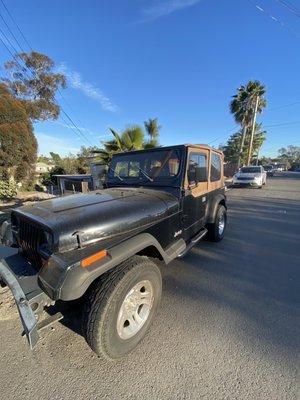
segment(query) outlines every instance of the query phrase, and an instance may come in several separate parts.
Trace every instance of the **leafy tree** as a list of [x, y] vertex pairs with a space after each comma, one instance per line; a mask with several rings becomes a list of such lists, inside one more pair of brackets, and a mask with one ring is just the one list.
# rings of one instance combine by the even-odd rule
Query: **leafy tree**
[[51, 162], [51, 159], [49, 157], [42, 155], [41, 155], [37, 157], [37, 162], [48, 164], [52, 163]]
[[259, 164], [262, 165], [267, 165], [272, 163], [272, 161], [270, 157], [263, 156], [259, 158]]
[[[240, 144], [243, 133], [243, 129], [237, 132], [230, 136], [226, 145], [220, 147], [224, 153], [225, 157], [225, 161], [229, 162], [238, 163], [238, 160], [240, 160], [240, 163], [244, 165], [246, 163], [247, 157], [248, 152], [247, 147], [249, 145], [251, 132], [249, 127], [245, 138], [245, 145], [241, 154], [240, 151]], [[255, 159], [256, 159], [259, 151], [266, 138], [266, 131], [262, 130], [261, 124], [256, 124], [255, 127], [253, 142], [253, 154], [256, 155]]]
[[63, 74], [53, 72], [54, 66], [54, 62], [47, 56], [37, 52], [33, 51], [30, 53], [18, 53], [14, 59], [5, 63], [4, 66], [8, 73], [9, 78], [1, 78], [9, 88], [11, 92], [22, 104], [28, 115], [31, 120], [39, 120], [58, 119], [60, 108], [55, 99], [55, 95], [58, 89], [66, 87], [66, 78]]
[[95, 147], [86, 147], [82, 146], [80, 151], [77, 155], [71, 154], [62, 158], [58, 153], [50, 152], [50, 158], [48, 158], [48, 162], [54, 165], [52, 170], [43, 174], [42, 175], [42, 183], [46, 185], [52, 182], [52, 183], [56, 184], [56, 180], [53, 175], [72, 174], [85, 174], [89, 172], [89, 159], [92, 155], [92, 151], [96, 149]]
[[292, 168], [292, 169], [297, 168], [300, 166], [300, 146], [296, 146], [290, 145], [285, 148], [281, 148], [278, 150], [279, 156], [281, 162], [286, 164]]
[[[242, 133], [240, 137], [240, 145], [236, 148], [237, 154], [237, 162], [239, 168], [244, 150], [246, 136], [249, 131], [249, 129], [253, 122], [254, 115], [257, 98], [258, 98], [258, 102], [257, 113], [261, 113], [266, 106], [266, 101], [264, 97], [265, 93], [265, 87], [258, 81], [249, 81], [245, 86], [243, 85], [237, 90], [237, 94], [233, 96], [233, 99], [230, 104], [230, 110], [234, 117], [236, 122], [241, 125], [242, 129]], [[248, 146], [250, 142], [249, 140]]]
[[33, 133], [32, 124], [24, 107], [23, 102], [15, 98], [4, 84], [0, 84], [0, 177], [4, 180], [9, 180], [14, 179], [17, 181], [21, 181], [32, 175], [33, 170], [33, 166], [36, 161], [37, 151], [37, 142]]
[[0, 199], [3, 198], [9, 198], [14, 197], [17, 193], [17, 187], [16, 183], [13, 179], [5, 180], [1, 180], [0, 178]]
[[79, 153], [77, 155], [77, 172], [83, 174], [88, 172], [90, 166], [89, 161], [93, 156], [93, 151], [97, 149], [97, 147], [96, 146], [92, 147], [88, 147], [82, 146]]

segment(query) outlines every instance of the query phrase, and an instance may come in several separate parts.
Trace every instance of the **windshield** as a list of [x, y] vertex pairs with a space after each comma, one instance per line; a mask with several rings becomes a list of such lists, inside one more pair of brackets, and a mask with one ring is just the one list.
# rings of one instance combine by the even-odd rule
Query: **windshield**
[[259, 167], [242, 167], [240, 171], [242, 173], [261, 173], [261, 168]]
[[107, 177], [110, 179], [116, 178], [120, 180], [133, 182], [134, 181], [146, 181], [151, 182], [173, 178], [177, 176], [179, 172], [179, 167], [180, 159], [178, 150], [170, 149], [172, 150], [161, 150], [128, 154], [119, 154], [114, 156], [111, 162]]
[[263, 166], [263, 167], [265, 171], [269, 171], [273, 169], [274, 168], [270, 165], [265, 165], [267, 166]]

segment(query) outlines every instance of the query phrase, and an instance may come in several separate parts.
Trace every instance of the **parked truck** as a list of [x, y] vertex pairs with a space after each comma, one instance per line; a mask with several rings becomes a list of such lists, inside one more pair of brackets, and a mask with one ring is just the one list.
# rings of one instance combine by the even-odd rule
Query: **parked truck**
[[3, 282], [10, 287], [16, 302], [25, 333], [31, 349], [35, 347], [39, 338], [39, 330], [55, 320], [55, 315], [43, 319], [44, 309], [58, 301], [68, 302], [78, 299], [83, 299], [82, 332], [91, 348], [99, 355], [109, 359], [118, 359], [134, 349], [144, 336], [159, 306], [162, 290], [161, 265], [168, 265], [176, 258], [182, 257], [204, 237], [215, 242], [223, 239], [227, 221], [227, 211], [223, 172], [223, 156], [220, 151], [205, 145], [179, 145], [115, 154], [111, 160], [104, 189], [84, 194], [77, 194], [48, 200], [18, 208], [12, 212], [10, 227], [13, 239], [10, 246], [0, 246], [0, 275]]

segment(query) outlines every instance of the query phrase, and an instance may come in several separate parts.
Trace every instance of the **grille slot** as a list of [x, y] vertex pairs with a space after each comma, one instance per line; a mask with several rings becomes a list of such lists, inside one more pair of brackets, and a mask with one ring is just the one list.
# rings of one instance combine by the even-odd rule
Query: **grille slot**
[[41, 256], [38, 252], [38, 248], [44, 242], [44, 237], [43, 230], [39, 227], [27, 221], [20, 219], [19, 230], [19, 244], [22, 249], [25, 256], [31, 263], [35, 268], [39, 269], [43, 266], [43, 261]]

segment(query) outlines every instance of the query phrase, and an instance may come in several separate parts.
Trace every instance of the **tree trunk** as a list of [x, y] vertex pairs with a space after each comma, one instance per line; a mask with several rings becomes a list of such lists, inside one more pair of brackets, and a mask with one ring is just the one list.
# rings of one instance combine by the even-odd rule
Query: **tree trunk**
[[238, 158], [237, 167], [239, 170], [241, 162], [241, 161], [244, 145], [246, 135], [247, 131], [247, 125], [244, 125], [243, 130], [241, 141], [239, 153]]
[[256, 118], [258, 106], [259, 100], [259, 96], [256, 97], [256, 98], [254, 114], [253, 113], [253, 118], [252, 123], [250, 141], [249, 148], [247, 162], [247, 166], [249, 166], [251, 162], [252, 153], [253, 145], [253, 140], [255, 129], [256, 122]]

